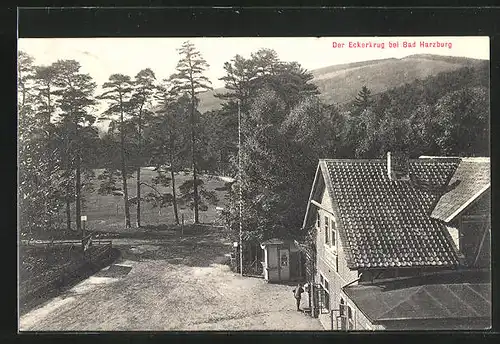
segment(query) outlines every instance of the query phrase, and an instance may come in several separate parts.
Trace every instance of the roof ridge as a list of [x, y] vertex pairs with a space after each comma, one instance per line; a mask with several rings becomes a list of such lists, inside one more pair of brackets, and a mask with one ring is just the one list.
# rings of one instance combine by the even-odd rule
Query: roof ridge
[[452, 158], [461, 159], [465, 157], [457, 156], [438, 156], [426, 155], [422, 155], [418, 157], [424, 159], [441, 159]]
[[[384, 164], [387, 160], [386, 158], [370, 159], [355, 159], [349, 158], [345, 159], [341, 158], [323, 158], [318, 160], [321, 162], [384, 162]], [[420, 157], [418, 158], [412, 158], [408, 159], [409, 161], [414, 162], [419, 162], [425, 160], [437, 160], [439, 159], [435, 159], [432, 157]], [[466, 159], [468, 158], [450, 157], [440, 157], [439, 160], [460, 160]], [[489, 157], [488, 160], [489, 162]]]
[[490, 157], [465, 157], [461, 159], [463, 160], [461, 161], [468, 162], [490, 162]]
[[376, 158], [371, 159], [365, 158], [367, 159], [346, 158], [323, 158], [318, 160], [325, 162], [344, 162], [348, 161], [359, 162], [377, 161], [376, 162], [386, 161], [387, 160], [383, 158], [379, 158], [375, 159]]

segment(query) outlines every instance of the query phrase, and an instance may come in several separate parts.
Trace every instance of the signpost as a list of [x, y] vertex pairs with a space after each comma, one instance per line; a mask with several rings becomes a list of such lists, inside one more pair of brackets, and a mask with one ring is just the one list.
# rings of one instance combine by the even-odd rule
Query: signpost
[[88, 249], [89, 248], [91, 243], [91, 240], [90, 235], [87, 239], [85, 236], [85, 225], [87, 221], [87, 217], [86, 215], [82, 215], [81, 217], [82, 227], [82, 250], [85, 256], [85, 253]]
[[239, 261], [239, 257], [238, 252], [239, 242], [235, 241], [234, 243], [233, 241], [234, 254], [233, 252], [234, 257], [234, 261], [236, 262], [238, 266], [235, 266], [237, 273], [240, 267]]

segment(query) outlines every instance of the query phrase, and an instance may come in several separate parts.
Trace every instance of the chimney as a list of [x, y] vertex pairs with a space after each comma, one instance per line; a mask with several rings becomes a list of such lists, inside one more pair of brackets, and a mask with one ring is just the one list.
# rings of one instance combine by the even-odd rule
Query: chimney
[[392, 153], [387, 151], [387, 172], [389, 180], [409, 180], [409, 161], [408, 156], [400, 152], [396, 152]]

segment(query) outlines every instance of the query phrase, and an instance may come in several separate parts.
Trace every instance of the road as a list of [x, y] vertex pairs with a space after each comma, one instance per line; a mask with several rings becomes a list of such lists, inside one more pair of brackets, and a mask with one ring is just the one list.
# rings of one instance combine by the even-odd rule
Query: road
[[204, 235], [183, 237], [172, 235], [168, 237], [152, 239], [113, 239], [113, 246], [120, 249], [122, 256], [118, 261], [55, 298], [30, 311], [20, 318], [20, 331], [133, 331], [137, 330], [166, 331], [214, 330], [219, 331], [246, 330], [323, 330], [318, 321], [296, 311], [291, 286], [268, 284], [262, 279], [241, 276], [230, 271], [228, 266], [224, 264], [225, 256], [231, 249], [231, 244], [213, 231]]

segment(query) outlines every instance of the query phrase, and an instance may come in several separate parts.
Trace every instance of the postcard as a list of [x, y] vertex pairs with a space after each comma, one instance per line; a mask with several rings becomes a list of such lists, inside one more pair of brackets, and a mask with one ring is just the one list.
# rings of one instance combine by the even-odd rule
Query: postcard
[[485, 36], [354, 37], [293, 37], [19, 38], [18, 43], [18, 135], [19, 331], [337, 331], [436, 330], [490, 329], [491, 325], [491, 223], [489, 38]]

